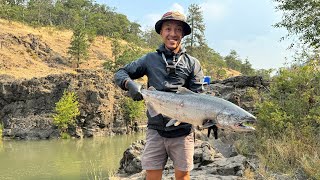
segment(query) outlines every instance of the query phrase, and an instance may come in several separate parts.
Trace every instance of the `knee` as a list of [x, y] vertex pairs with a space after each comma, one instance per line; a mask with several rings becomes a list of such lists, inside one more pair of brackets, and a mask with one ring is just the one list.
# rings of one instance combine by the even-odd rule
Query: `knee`
[[190, 178], [190, 172], [189, 171], [185, 171], [175, 170], [175, 174], [176, 180], [189, 180]]
[[160, 170], [146, 170], [146, 180], [161, 180], [162, 176], [162, 169]]

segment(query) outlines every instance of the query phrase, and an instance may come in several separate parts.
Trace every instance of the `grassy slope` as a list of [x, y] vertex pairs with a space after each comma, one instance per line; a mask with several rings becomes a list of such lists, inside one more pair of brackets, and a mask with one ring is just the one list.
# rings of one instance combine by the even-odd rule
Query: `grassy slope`
[[[63, 57], [70, 57], [67, 53], [70, 42], [72, 36], [72, 32], [68, 30], [61, 30], [51, 27], [34, 28], [17, 22], [13, 22], [9, 23], [7, 20], [0, 19], [0, 74], [7, 74], [19, 78], [25, 78], [29, 79], [33, 77], [43, 77], [52, 74], [56, 74], [70, 72], [70, 73], [74, 72], [73, 68], [61, 65], [57, 65], [56, 67], [51, 67], [32, 52], [28, 51], [23, 45], [12, 42], [5, 38], [6, 36], [11, 35], [15, 36], [19, 38], [25, 37], [29, 34], [32, 34], [40, 38], [40, 42], [47, 44], [53, 51], [58, 53]], [[105, 59], [112, 59], [111, 40], [105, 37], [96, 37], [89, 49], [89, 60], [80, 65], [80, 68], [87, 69], [98, 69], [103, 68], [102, 65]], [[241, 75], [238, 71], [226, 68], [227, 73], [227, 77]], [[125, 44], [127, 43], [122, 41], [121, 44]]]
[[[8, 21], [0, 19], [0, 43], [3, 45], [0, 48], [0, 74], [8, 74], [18, 78], [23, 78], [42, 77], [51, 74], [56, 74], [68, 72], [74, 72], [72, 68], [66, 66], [50, 67], [37, 56], [26, 49], [23, 45], [9, 41], [5, 37], [9, 35], [13, 35], [20, 38], [28, 35], [29, 33], [39, 37], [41, 42], [45, 43], [54, 51], [65, 57], [70, 57], [67, 53], [71, 38], [73, 32], [65, 30], [58, 30], [52, 27], [34, 28], [15, 22], [9, 23]], [[89, 69], [98, 69], [102, 68], [103, 60], [108, 58], [112, 59], [111, 44], [108, 38], [97, 37], [90, 47], [89, 52], [89, 60], [81, 65], [80, 68]]]

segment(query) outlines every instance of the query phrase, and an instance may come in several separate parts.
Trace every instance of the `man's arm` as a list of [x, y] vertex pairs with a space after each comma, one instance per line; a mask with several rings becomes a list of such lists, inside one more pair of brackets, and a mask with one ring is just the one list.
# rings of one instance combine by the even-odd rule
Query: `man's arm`
[[114, 78], [115, 82], [120, 88], [124, 90], [128, 90], [127, 83], [131, 80], [137, 79], [144, 76], [146, 73], [145, 63], [144, 62], [146, 58], [146, 56], [144, 56], [139, 59], [128, 64], [121, 68], [115, 73]]
[[203, 81], [204, 76], [200, 63], [196, 58], [195, 61], [193, 68], [193, 71], [191, 75], [190, 81], [189, 82], [189, 86], [190, 90], [194, 92], [201, 93], [204, 91], [203, 86], [204, 82]]

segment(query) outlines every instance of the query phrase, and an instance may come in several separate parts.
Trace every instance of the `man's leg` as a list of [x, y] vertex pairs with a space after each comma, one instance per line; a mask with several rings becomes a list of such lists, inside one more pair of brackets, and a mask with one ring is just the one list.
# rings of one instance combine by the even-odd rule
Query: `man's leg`
[[146, 180], [161, 180], [162, 176], [162, 169], [158, 170], [146, 170]]
[[162, 170], [167, 162], [168, 156], [166, 152], [164, 141], [164, 138], [159, 135], [157, 131], [152, 129], [148, 129], [147, 132], [146, 143], [143, 154], [141, 159], [142, 169], [146, 170], [146, 179], [149, 180], [161, 180], [162, 176]]
[[193, 168], [193, 164], [194, 146], [194, 138], [193, 133], [190, 133], [189, 135], [181, 137], [175, 138], [167, 138], [167, 143], [168, 145], [167, 150], [169, 154], [170, 158], [173, 162], [175, 171], [175, 176], [176, 180], [189, 180], [190, 178], [190, 172]]
[[190, 180], [190, 172], [188, 171], [182, 171], [175, 169], [175, 176], [176, 180]]

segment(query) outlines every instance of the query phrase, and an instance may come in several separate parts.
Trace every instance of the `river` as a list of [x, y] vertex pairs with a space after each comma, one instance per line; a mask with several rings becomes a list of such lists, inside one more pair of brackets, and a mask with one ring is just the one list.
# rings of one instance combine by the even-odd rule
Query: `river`
[[132, 142], [145, 138], [145, 134], [141, 133], [130, 135], [120, 135], [109, 137], [99, 137], [82, 139], [52, 140], [30, 141], [0, 141], [0, 180], [23, 179], [29, 180], [40, 179], [64, 179], [68, 180], [75, 179], [107, 179], [108, 174], [113, 173], [118, 169], [123, 153], [129, 146]]

